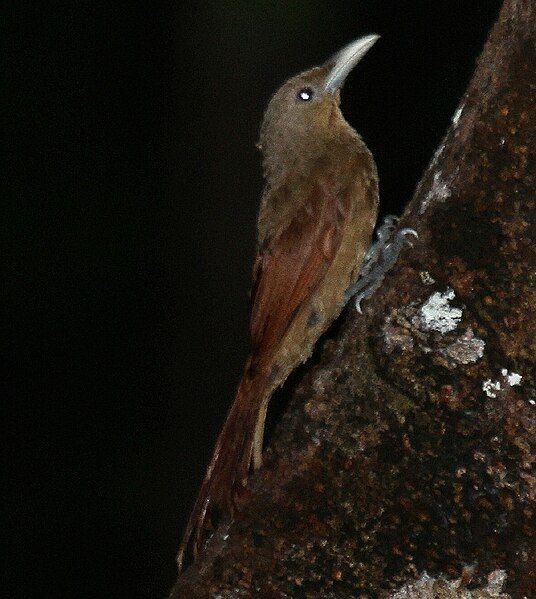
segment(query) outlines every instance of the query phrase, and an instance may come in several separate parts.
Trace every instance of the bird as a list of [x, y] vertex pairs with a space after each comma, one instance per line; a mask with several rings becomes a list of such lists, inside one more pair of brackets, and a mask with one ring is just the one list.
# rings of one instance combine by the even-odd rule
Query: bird
[[189, 562], [195, 561], [202, 552], [206, 541], [222, 521], [234, 517], [251, 472], [261, 467], [265, 419], [270, 398], [295, 368], [310, 357], [316, 342], [341, 312], [348, 300], [348, 290], [353, 289], [370, 243], [378, 214], [379, 198], [377, 169], [372, 155], [361, 137], [344, 118], [340, 108], [340, 93], [347, 76], [379, 38], [375, 33], [353, 40], [326, 61], [287, 80], [271, 97], [263, 118], [258, 144], [263, 156], [264, 189], [261, 197], [257, 226], [258, 238], [250, 305], [250, 351], [234, 399], [215, 445], [214, 451], [184, 533], [177, 557], [179, 572]]

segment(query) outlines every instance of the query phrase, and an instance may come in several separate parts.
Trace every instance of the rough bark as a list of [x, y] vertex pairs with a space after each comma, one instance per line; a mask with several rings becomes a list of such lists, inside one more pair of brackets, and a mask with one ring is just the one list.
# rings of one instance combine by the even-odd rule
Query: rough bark
[[534, 246], [535, 208], [534, 162], [536, 114], [536, 3], [532, 0], [506, 0], [449, 130], [406, 209], [401, 225], [416, 228], [420, 239], [403, 252], [392, 272], [371, 300], [364, 303], [364, 316], [347, 309], [332, 339], [324, 340], [314, 359], [303, 372], [266, 453], [266, 464], [252, 480], [241, 512], [213, 536], [203, 557], [181, 576], [171, 594], [171, 598], [235, 598], [458, 597], [536, 597], [533, 514], [536, 491], [533, 445], [535, 430], [536, 283]]

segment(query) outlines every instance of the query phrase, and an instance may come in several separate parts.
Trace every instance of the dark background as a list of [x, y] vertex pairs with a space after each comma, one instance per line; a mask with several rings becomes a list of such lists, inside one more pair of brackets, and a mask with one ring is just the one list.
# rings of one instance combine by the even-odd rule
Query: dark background
[[4, 459], [3, 536], [10, 560], [2, 594], [7, 597], [163, 597], [173, 582], [179, 537], [246, 356], [247, 301], [257, 206], [262, 185], [259, 156], [254, 146], [263, 109], [272, 91], [287, 77], [320, 61], [358, 35], [377, 31], [383, 36], [348, 80], [343, 95], [343, 112], [371, 148], [379, 166], [383, 212], [400, 212], [448, 125], [501, 2], [497, 1], [227, 1], [219, 0], [181, 8], [178, 3], [76, 2], [38, 8], [36, 2], [4, 16], [4, 105], [8, 131], [4, 171], [7, 175], [2, 250], [4, 298], [2, 302]]

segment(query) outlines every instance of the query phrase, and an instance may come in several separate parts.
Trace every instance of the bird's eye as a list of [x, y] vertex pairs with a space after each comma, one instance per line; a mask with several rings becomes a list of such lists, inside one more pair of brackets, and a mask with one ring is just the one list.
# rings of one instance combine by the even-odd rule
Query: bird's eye
[[298, 99], [302, 101], [309, 101], [313, 98], [314, 93], [312, 89], [308, 87], [300, 89], [297, 95]]

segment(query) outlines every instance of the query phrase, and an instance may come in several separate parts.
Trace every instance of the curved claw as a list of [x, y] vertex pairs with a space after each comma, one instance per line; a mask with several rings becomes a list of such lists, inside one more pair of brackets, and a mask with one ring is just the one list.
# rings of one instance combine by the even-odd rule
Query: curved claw
[[405, 228], [401, 230], [397, 233], [397, 237], [401, 237], [403, 243], [407, 243], [410, 247], [413, 247], [413, 243], [404, 236], [409, 235], [416, 237], [414, 238], [418, 239], [419, 237], [417, 231], [411, 228]]
[[398, 235], [412, 235], [416, 237], [417, 238], [419, 238], [418, 232], [414, 229], [410, 228], [403, 228], [405, 229], [401, 229], [398, 233]]

